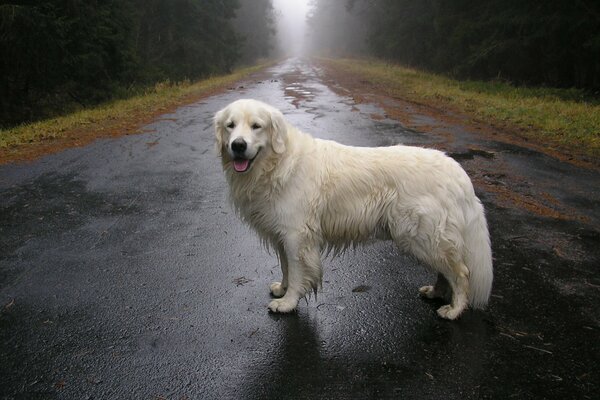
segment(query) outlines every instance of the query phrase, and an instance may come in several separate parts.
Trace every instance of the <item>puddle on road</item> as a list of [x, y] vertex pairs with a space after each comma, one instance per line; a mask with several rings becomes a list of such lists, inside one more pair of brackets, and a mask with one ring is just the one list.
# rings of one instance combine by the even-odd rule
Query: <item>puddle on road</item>
[[[397, 121], [390, 119], [383, 109], [376, 104], [367, 102], [359, 103], [354, 100], [351, 93], [340, 94], [332, 90], [323, 78], [323, 70], [312, 66], [299, 60], [293, 60], [281, 65], [271, 73], [279, 80], [281, 89], [284, 93], [284, 100], [293, 106], [296, 112], [292, 113], [282, 109], [291, 123], [317, 137], [335, 140], [344, 144], [362, 146], [388, 146], [402, 143], [407, 144], [427, 145], [431, 143], [431, 138], [406, 128]], [[310, 116], [310, 121], [304, 118]]]
[[476, 156], [481, 157], [488, 159], [493, 159], [495, 156], [494, 152], [487, 151], [482, 149], [474, 148], [469, 148], [465, 151], [459, 152], [450, 152], [446, 154], [451, 157], [458, 161], [461, 160], [473, 160]]
[[284, 89], [284, 96], [286, 100], [291, 102], [298, 110], [302, 102], [307, 102], [311, 101], [316, 96], [311, 89], [297, 82], [287, 85]]

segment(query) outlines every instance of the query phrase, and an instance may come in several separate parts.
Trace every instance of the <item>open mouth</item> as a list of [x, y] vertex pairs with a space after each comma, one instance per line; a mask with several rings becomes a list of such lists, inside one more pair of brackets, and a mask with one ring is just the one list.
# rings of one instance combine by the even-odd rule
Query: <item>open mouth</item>
[[260, 148], [259, 150], [256, 154], [252, 159], [248, 159], [240, 157], [237, 157], [233, 159], [233, 167], [236, 172], [241, 173], [248, 171], [254, 161], [260, 152]]

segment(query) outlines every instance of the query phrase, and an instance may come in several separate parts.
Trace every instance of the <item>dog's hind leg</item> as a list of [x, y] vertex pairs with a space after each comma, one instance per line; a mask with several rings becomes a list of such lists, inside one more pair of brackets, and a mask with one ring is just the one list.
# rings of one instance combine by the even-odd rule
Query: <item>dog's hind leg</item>
[[438, 272], [437, 279], [435, 285], [424, 286], [419, 289], [419, 293], [426, 298], [433, 299], [438, 298], [443, 299], [449, 302], [451, 301], [452, 294], [452, 290], [447, 280], [443, 274]]
[[276, 249], [277, 255], [281, 266], [282, 272], [283, 277], [281, 282], [272, 282], [270, 285], [270, 291], [273, 296], [279, 298], [284, 296], [286, 292], [288, 285], [288, 261], [286, 253], [283, 244], [277, 244]]
[[390, 234], [400, 249], [407, 251], [423, 262], [427, 264], [438, 272], [438, 280], [435, 285], [422, 287], [418, 290], [422, 296], [429, 298], [444, 297], [452, 290], [450, 304], [441, 307], [436, 311], [440, 317], [452, 320], [457, 318], [468, 305], [469, 277], [469, 271], [459, 254], [456, 243], [461, 242], [456, 239], [457, 234], [453, 231], [442, 231], [445, 221], [441, 216], [433, 214], [411, 214], [393, 220], [400, 221], [390, 226]]
[[443, 318], [452, 320], [457, 318], [468, 306], [469, 275], [469, 271], [464, 263], [460, 262], [452, 265], [453, 267], [443, 272], [446, 279], [452, 291], [452, 298], [450, 304], [440, 307], [437, 311], [438, 315]]
[[313, 244], [309, 237], [305, 237], [301, 239], [299, 235], [288, 235], [285, 240], [284, 245], [285, 254], [287, 255], [287, 289], [283, 297], [270, 301], [268, 308], [273, 312], [285, 313], [293, 311], [297, 306], [299, 299], [303, 297], [312, 290], [316, 291], [321, 282], [322, 277], [322, 273], [319, 247]]

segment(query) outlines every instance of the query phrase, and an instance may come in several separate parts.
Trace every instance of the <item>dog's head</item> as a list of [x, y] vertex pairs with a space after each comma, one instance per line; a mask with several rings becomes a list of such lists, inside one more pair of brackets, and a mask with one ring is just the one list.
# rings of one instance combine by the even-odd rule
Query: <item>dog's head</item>
[[231, 165], [235, 173], [244, 173], [250, 171], [254, 163], [271, 154], [281, 154], [286, 151], [287, 139], [287, 133], [285, 120], [281, 112], [274, 108], [257, 100], [244, 99], [235, 101], [216, 113], [214, 121], [215, 125], [217, 149], [223, 160], [224, 165]]

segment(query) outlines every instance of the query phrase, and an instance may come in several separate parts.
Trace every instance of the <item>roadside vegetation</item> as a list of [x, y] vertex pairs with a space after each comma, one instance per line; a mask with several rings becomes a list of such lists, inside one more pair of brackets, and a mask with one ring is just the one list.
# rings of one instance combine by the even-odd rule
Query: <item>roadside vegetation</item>
[[311, 28], [308, 39], [311, 51], [322, 56], [333, 57], [365, 56], [383, 59], [419, 69], [440, 73], [460, 79], [487, 80], [503, 79], [519, 85], [569, 88], [576, 87], [595, 92], [600, 91], [600, 32], [598, 25], [600, 2], [589, 0], [512, 1], [500, 0], [464, 0], [458, 1], [436, 0], [313, 0], [313, 9], [307, 20]]
[[253, 65], [259, 60], [269, 57], [274, 47], [274, 10], [270, 0], [114, 0], [98, 1], [76, 0], [11, 0], [0, 4], [0, 129], [67, 114], [107, 102], [134, 96], [164, 82], [196, 81], [217, 75], [227, 74], [239, 65]]
[[586, 91], [579, 89], [562, 89], [539, 87], [521, 87], [498, 81], [459, 80], [379, 61], [350, 59], [322, 59], [325, 64], [339, 71], [351, 74], [375, 86], [390, 96], [450, 109], [503, 128], [507, 128], [536, 143], [561, 148], [596, 159], [600, 158], [600, 100], [586, 96]]
[[258, 65], [239, 69], [230, 74], [211, 77], [194, 83], [187, 81], [178, 83], [162, 82], [157, 84], [138, 95], [130, 98], [105, 103], [96, 107], [91, 107], [63, 116], [22, 125], [8, 129], [0, 130], [0, 162], [7, 159], [15, 159], [10, 154], [19, 159], [18, 153], [22, 150], [23, 145], [30, 147], [47, 144], [57, 139], [64, 139], [72, 143], [60, 143], [61, 147], [68, 147], [86, 142], [87, 138], [103, 137], [134, 132], [145, 122], [150, 121], [156, 114], [162, 114], [179, 105], [188, 103], [219, 90], [223, 90], [238, 81], [266, 67], [269, 63], [259, 63]]
[[121, 135], [134, 132], [145, 122], [177, 105], [192, 101], [235, 82], [264, 66], [264, 60], [273, 57], [275, 38], [275, 15], [271, 0], [110, 0], [101, 2], [80, 0], [13, 0], [0, 5], [0, 162], [29, 159], [65, 148], [89, 143], [95, 138]]

